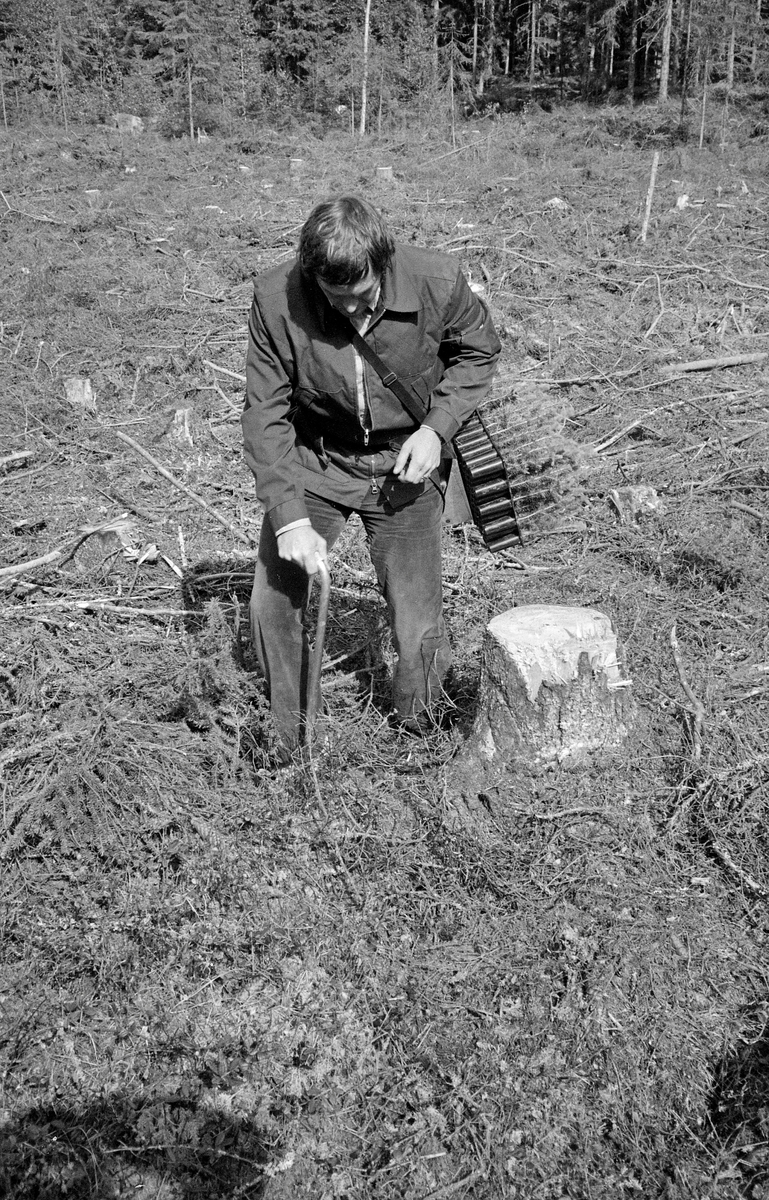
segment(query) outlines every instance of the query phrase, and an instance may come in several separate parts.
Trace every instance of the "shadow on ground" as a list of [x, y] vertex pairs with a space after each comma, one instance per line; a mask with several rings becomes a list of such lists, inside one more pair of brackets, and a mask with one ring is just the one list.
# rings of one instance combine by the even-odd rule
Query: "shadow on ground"
[[66, 1102], [29, 1110], [22, 1119], [0, 1126], [0, 1195], [20, 1200], [57, 1200], [64, 1195], [83, 1200], [115, 1200], [129, 1194], [135, 1197], [162, 1197], [166, 1200], [224, 1200], [247, 1193], [251, 1200], [262, 1198], [269, 1178], [262, 1172], [269, 1155], [262, 1133], [248, 1120], [202, 1109], [195, 1101], [184, 1099], [177, 1090], [165, 1096], [157, 1094], [145, 1101], [116, 1096], [82, 1108]]
[[758, 1035], [724, 1057], [719, 1068], [711, 1106], [711, 1118], [714, 1130], [720, 1141], [729, 1146], [738, 1162], [745, 1184], [745, 1196], [761, 1200], [766, 1196], [769, 1183], [769, 1033], [764, 1012]]

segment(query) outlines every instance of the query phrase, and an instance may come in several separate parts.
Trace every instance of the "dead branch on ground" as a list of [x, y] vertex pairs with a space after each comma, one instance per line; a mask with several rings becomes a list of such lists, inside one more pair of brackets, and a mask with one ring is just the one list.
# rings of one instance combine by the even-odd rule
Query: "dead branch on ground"
[[661, 285], [659, 275], [655, 273], [660, 311], [644, 334], [644, 339], [648, 339], [653, 333], [666, 310], [662, 296], [661, 289]]
[[769, 352], [754, 352], [745, 354], [720, 357], [708, 359], [694, 360], [682, 363], [675, 363], [667, 364], [659, 368], [663, 375], [702, 370], [710, 370], [746, 364], [762, 362], [769, 357]]
[[695, 694], [688, 681], [685, 672], [676, 632], [676, 626], [674, 622], [670, 634], [670, 642], [676, 667], [682, 687], [694, 709], [694, 717], [692, 729], [693, 749], [693, 757], [695, 762], [700, 762], [702, 749], [702, 730], [705, 712], [703, 704]]
[[0, 458], [0, 473], [5, 473], [10, 470], [25, 463], [33, 454], [33, 450], [22, 450]]
[[203, 360], [205, 365], [209, 367], [213, 370], [232, 378], [240, 382], [246, 382], [246, 377], [245, 376], [232, 371], [226, 368], [222, 367], [210, 360]]
[[128, 518], [128, 514], [124, 513], [119, 516], [96, 526], [84, 528], [79, 538], [72, 544], [59, 547], [38, 558], [9, 566], [0, 568], [0, 579], [10, 579], [41, 567], [54, 565], [59, 567], [70, 561], [80, 547], [89, 537], [113, 532], [117, 532], [117, 527]]
[[190, 499], [201, 507], [226, 528], [236, 538], [251, 547], [252, 541], [247, 535], [238, 530], [221, 514], [204, 499], [190, 489], [160, 463], [146, 450], [138, 443], [128, 435], [118, 430], [110, 431], [147, 461], [168, 481]]
[[739, 879], [746, 890], [757, 896], [766, 897], [768, 892], [747, 872], [739, 866], [731, 854], [722, 843], [713, 838], [711, 842], [712, 851], [725, 867]]
[[4, 193], [0, 190], [0, 196], [6, 204], [6, 212], [25, 217], [31, 220], [63, 226], [69, 223], [59, 219], [44, 215], [33, 214], [26, 211], [15, 208], [10, 204]]
[[665, 405], [659, 406], [643, 414], [636, 418], [629, 424], [613, 435], [595, 447], [596, 453], [601, 453], [605, 451], [632, 431], [640, 426], [651, 417], [661, 412], [669, 410], [687, 404], [688, 400], [681, 400]]
[[745, 513], [763, 522], [769, 521], [769, 515], [753, 507], [737, 501], [730, 501], [730, 507]]

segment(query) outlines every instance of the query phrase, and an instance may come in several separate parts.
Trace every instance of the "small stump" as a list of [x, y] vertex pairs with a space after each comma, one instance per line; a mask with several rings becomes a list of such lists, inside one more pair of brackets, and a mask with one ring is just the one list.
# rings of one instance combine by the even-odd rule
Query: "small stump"
[[494, 618], [487, 627], [484, 644], [478, 713], [469, 740], [460, 758], [465, 764], [538, 767], [550, 764], [576, 765], [615, 758], [629, 734], [635, 712], [629, 685], [620, 668], [618, 643], [609, 618], [595, 609], [573, 607], [536, 605], [516, 607]]

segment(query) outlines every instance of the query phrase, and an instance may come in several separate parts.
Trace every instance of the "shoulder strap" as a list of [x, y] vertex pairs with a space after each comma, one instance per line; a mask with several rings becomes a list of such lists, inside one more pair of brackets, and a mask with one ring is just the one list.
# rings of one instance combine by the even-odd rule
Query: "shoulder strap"
[[391, 390], [408, 413], [420, 425], [426, 415], [427, 409], [411, 390], [405, 386], [395, 373], [390, 371], [387, 366], [355, 328], [351, 325], [352, 342], [359, 354], [368, 361], [380, 377], [385, 386]]

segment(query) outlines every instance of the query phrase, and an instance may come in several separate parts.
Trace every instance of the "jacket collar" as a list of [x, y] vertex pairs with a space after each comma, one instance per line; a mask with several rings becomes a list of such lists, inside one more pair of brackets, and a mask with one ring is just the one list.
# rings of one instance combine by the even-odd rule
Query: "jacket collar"
[[405, 261], [404, 247], [397, 246], [389, 269], [384, 276], [380, 298], [380, 307], [393, 311], [406, 313], [419, 311], [423, 305], [416, 288], [414, 281], [407, 268]]

